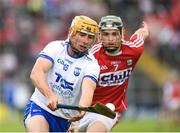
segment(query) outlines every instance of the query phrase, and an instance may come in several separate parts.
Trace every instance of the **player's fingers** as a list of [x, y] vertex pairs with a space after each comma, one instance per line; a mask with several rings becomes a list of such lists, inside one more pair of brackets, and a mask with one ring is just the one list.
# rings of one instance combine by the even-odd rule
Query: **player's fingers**
[[70, 122], [74, 122], [80, 120], [82, 118], [78, 116], [76, 116], [69, 119]]
[[49, 102], [47, 106], [49, 107], [47, 108], [49, 108], [53, 111], [55, 111], [57, 108], [57, 102], [56, 101], [52, 101], [50, 102]]
[[66, 132], [78, 132], [78, 126], [73, 126], [69, 127], [68, 131]]
[[78, 111], [81, 112], [77, 115], [69, 119], [70, 122], [78, 121], [79, 120], [84, 116], [86, 112], [84, 111]]
[[147, 24], [144, 20], [142, 23], [142, 26], [146, 28], [147, 26]]
[[84, 111], [80, 111], [80, 115], [79, 113], [80, 117], [83, 117], [84, 116], [86, 112]]
[[69, 119], [70, 122], [74, 122], [80, 120], [83, 116], [79, 114]]
[[48, 108], [52, 110], [53, 112], [55, 109], [52, 104], [48, 104]]

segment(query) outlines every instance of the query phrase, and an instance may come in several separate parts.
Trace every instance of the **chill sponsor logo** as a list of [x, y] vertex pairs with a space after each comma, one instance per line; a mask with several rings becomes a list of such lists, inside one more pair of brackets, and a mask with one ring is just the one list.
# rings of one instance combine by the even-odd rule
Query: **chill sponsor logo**
[[110, 86], [119, 85], [123, 84], [126, 79], [131, 75], [132, 70], [131, 66], [130, 68], [124, 69], [119, 71], [106, 73], [100, 74], [99, 83], [100, 86]]
[[77, 67], [75, 67], [74, 71], [74, 75], [77, 76], [79, 76], [81, 71], [81, 68]]
[[64, 79], [63, 79], [62, 75], [56, 72], [55, 71], [56, 79], [55, 83], [52, 83], [51, 81], [50, 85], [53, 89], [53, 91], [54, 91], [60, 95], [61, 95], [66, 98], [73, 97], [74, 96], [72, 92], [74, 88], [73, 87], [74, 83], [69, 82]]

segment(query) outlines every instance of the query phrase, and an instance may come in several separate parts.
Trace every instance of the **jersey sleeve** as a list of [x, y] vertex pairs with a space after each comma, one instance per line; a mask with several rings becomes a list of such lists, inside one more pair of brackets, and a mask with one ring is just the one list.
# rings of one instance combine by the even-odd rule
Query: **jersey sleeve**
[[130, 42], [129, 46], [132, 47], [136, 47], [137, 48], [143, 46], [144, 42], [144, 40], [142, 36], [138, 34], [135, 34], [131, 36], [129, 42]]
[[97, 83], [98, 81], [98, 79], [100, 71], [100, 67], [97, 61], [95, 60], [94, 59], [91, 63], [90, 62], [86, 68], [86, 69], [85, 73], [84, 78], [90, 78]]
[[132, 49], [132, 52], [133, 50], [136, 56], [137, 54], [138, 58], [142, 53], [144, 49], [144, 41], [143, 37], [139, 34], [134, 34], [134, 36], [133, 34], [128, 42], [128, 46]]
[[38, 57], [42, 57], [47, 59], [51, 61], [53, 65], [54, 63], [54, 58], [58, 51], [60, 45], [58, 44], [60, 44], [59, 41], [54, 41], [49, 43], [48, 43], [43, 50], [39, 53]]

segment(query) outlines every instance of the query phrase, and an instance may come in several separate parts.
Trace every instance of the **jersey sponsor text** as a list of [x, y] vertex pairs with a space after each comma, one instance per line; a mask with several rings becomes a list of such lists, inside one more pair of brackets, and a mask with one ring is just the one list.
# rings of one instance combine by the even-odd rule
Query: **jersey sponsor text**
[[100, 74], [99, 82], [99, 86], [109, 86], [120, 85], [124, 83], [125, 79], [126, 79], [130, 76], [132, 71], [132, 67], [122, 70], [114, 72], [112, 72], [104, 73]]

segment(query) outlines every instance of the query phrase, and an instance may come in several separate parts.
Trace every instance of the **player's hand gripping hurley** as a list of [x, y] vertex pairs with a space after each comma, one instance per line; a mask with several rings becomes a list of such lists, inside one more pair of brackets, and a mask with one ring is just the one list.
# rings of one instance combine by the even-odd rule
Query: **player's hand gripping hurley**
[[106, 106], [100, 103], [98, 103], [94, 106], [84, 107], [75, 106], [60, 104], [57, 105], [58, 110], [60, 108], [66, 109], [79, 110], [84, 111], [91, 112], [103, 115], [112, 119], [114, 119], [116, 115], [115, 112], [114, 112]]

